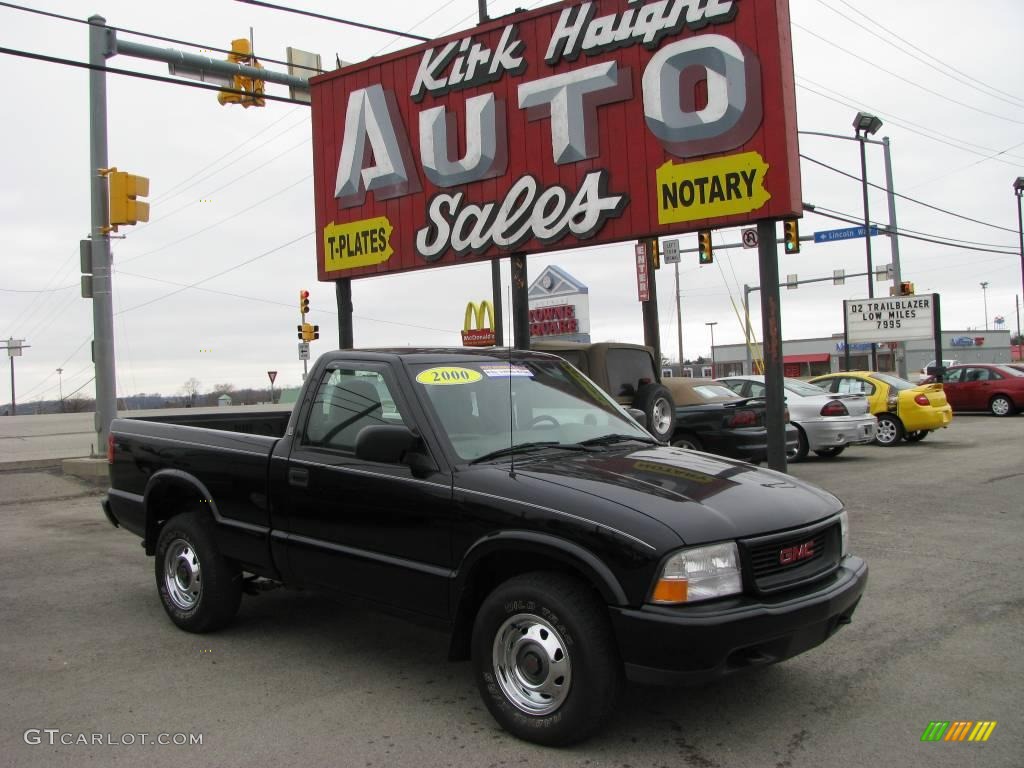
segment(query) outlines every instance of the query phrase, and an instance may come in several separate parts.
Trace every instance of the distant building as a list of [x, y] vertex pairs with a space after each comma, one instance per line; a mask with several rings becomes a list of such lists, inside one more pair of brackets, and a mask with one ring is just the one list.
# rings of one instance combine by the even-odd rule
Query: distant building
[[218, 407], [224, 407], [232, 405], [232, 399], [230, 395], [226, 393], [224, 393], [218, 397], [217, 400]]
[[562, 269], [554, 265], [546, 267], [531, 284], [528, 290], [530, 333], [531, 337], [588, 343], [591, 341], [590, 330], [589, 289]]

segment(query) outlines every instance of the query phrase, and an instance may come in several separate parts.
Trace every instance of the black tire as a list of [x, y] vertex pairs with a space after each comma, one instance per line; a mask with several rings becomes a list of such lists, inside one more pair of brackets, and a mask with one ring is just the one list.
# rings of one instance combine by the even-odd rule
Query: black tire
[[[512, 578], [498, 586], [482, 603], [473, 627], [472, 652], [474, 670], [481, 696], [493, 717], [505, 730], [523, 740], [550, 746], [561, 746], [581, 741], [600, 729], [613, 710], [622, 684], [622, 665], [614, 642], [606, 608], [588, 584], [562, 573], [534, 572]], [[546, 697], [539, 689], [542, 685], [550, 692]]]
[[689, 433], [680, 433], [674, 436], [671, 442], [671, 446], [697, 451], [704, 451], [701, 441], [697, 437]]
[[809, 452], [809, 445], [807, 437], [803, 429], [798, 425], [793, 425], [797, 428], [798, 445], [793, 456], [787, 456], [787, 459], [792, 462], [799, 462], [805, 460]]
[[816, 455], [820, 457], [829, 459], [837, 457], [845, 450], [846, 446], [835, 446], [827, 448], [815, 450]]
[[991, 400], [989, 406], [990, 412], [996, 416], [1006, 416], [1013, 415], [1016, 411], [1014, 404], [1009, 398], [1003, 395], [996, 395]]
[[877, 417], [878, 422], [878, 426], [875, 439], [876, 444], [888, 447], [898, 444], [903, 439], [904, 433], [904, 428], [900, 420], [896, 417], [889, 414], [882, 414]]
[[905, 435], [905, 439], [909, 442], [919, 442], [923, 440], [928, 434], [928, 430], [918, 430], [916, 431], [909, 432]]
[[236, 614], [240, 604], [242, 592], [242, 572], [224, 558], [215, 545], [211, 522], [205, 513], [193, 511], [173, 517], [165, 524], [158, 538], [155, 555], [155, 570], [158, 592], [164, 608], [171, 620], [180, 628], [188, 632], [201, 633], [213, 631], [227, 625]]
[[663, 442], [668, 442], [674, 431], [676, 423], [675, 404], [671, 394], [667, 388], [657, 383], [650, 383], [640, 387], [633, 401], [632, 407], [643, 411], [645, 415], [645, 425], [649, 432], [657, 439]]

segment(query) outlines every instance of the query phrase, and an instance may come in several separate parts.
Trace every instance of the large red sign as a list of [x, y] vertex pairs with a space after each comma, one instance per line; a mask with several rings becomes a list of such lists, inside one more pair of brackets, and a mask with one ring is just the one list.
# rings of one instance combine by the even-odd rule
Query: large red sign
[[314, 78], [312, 94], [318, 269], [321, 281], [498, 257], [513, 252], [538, 252], [801, 215], [801, 202], [788, 0], [591, 0], [570, 0], [538, 10], [504, 17], [481, 27]]

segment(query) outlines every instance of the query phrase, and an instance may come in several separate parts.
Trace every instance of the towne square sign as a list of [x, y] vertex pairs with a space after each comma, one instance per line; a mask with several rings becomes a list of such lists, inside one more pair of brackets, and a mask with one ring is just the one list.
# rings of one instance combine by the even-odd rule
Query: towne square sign
[[788, 0], [576, 0], [494, 20], [476, 29], [335, 71], [311, 81], [319, 278], [329, 280], [407, 270], [522, 252], [530, 253], [790, 217], [801, 213]]

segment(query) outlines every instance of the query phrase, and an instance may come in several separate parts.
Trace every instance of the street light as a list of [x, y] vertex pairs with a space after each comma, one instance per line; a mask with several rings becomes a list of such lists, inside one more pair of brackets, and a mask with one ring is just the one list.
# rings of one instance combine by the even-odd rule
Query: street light
[[56, 371], [58, 373], [59, 381], [59, 397], [61, 409], [62, 413], [64, 409], [64, 402], [62, 392], [62, 376], [63, 368], [57, 368]]
[[988, 282], [984, 281], [979, 283], [983, 291], [983, 303], [985, 318], [985, 330], [988, 331], [989, 330], [987, 310], [987, 290]]
[[711, 346], [712, 378], [715, 376], [715, 364], [714, 341], [714, 326], [717, 325], [717, 321], [712, 322], [706, 322], [705, 324], [710, 328], [711, 336]]
[[[868, 136], [876, 133], [882, 127], [882, 121], [876, 116], [863, 112], [858, 112], [853, 122], [856, 137], [860, 144], [860, 153], [862, 176], [862, 187], [867, 268], [868, 298], [874, 298], [871, 234], [870, 230], [868, 182], [867, 180], [865, 142]], [[871, 370], [877, 370], [876, 348], [872, 344], [871, 351]]]

